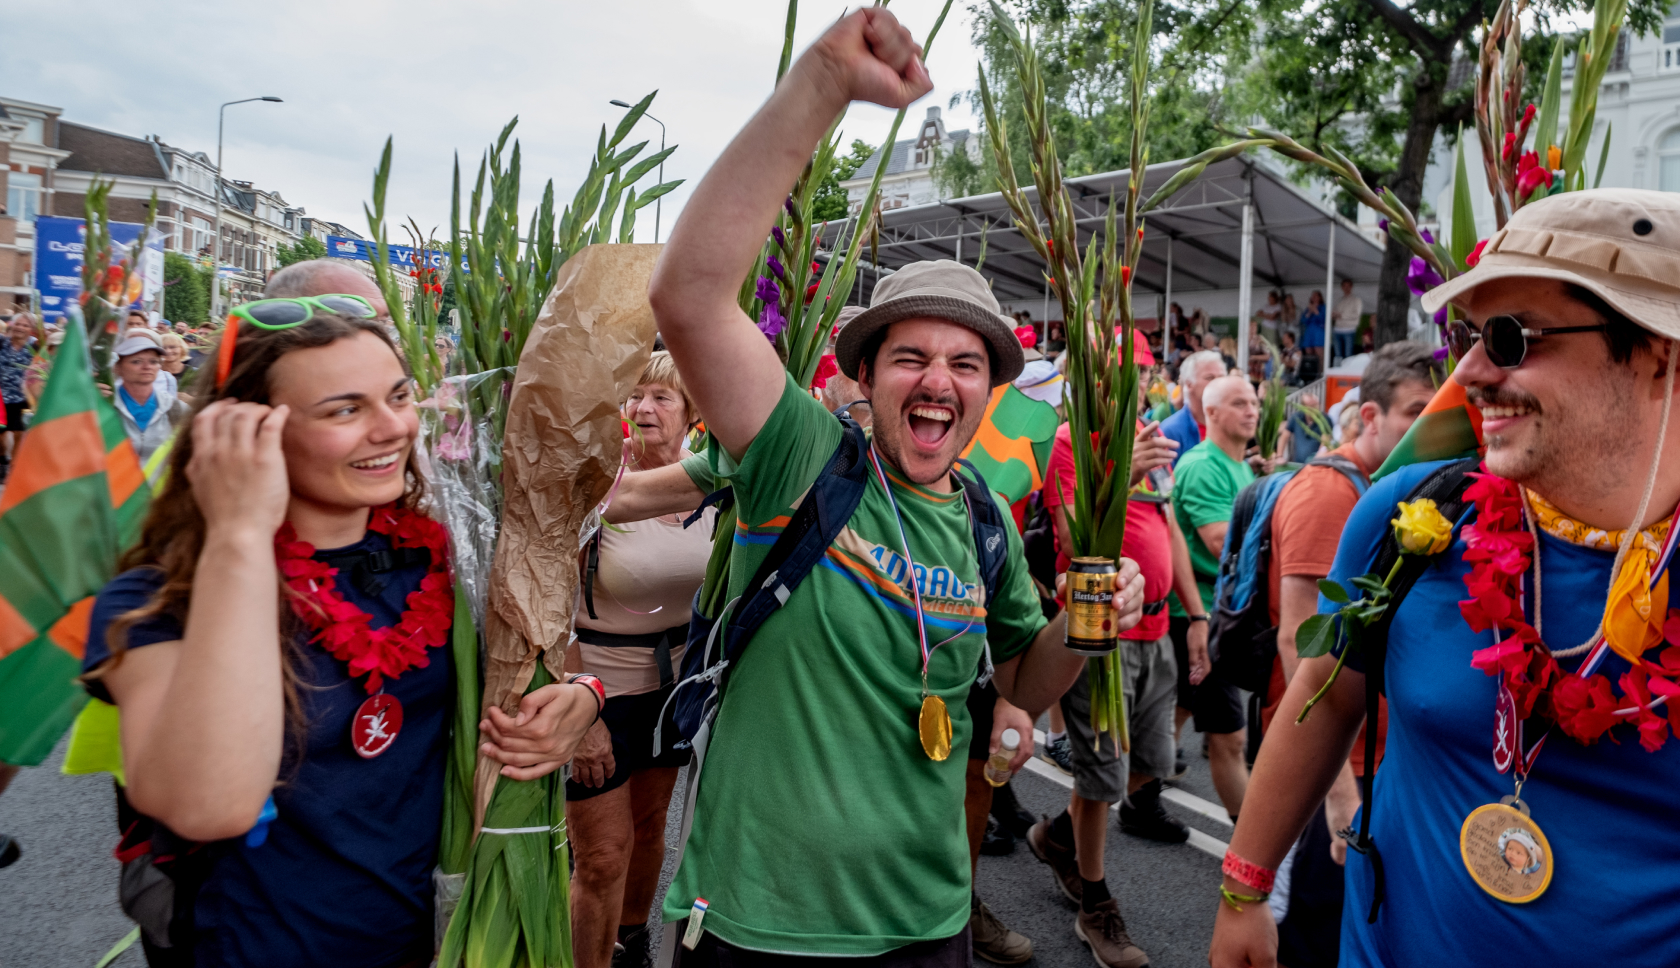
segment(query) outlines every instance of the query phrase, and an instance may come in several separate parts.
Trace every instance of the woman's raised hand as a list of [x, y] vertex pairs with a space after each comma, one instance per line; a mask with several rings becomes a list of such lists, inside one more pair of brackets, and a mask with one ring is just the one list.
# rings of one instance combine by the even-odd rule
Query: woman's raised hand
[[221, 529], [247, 529], [269, 541], [285, 519], [290, 493], [281, 438], [289, 407], [222, 400], [210, 404], [194, 418], [191, 432], [194, 452], [186, 472], [209, 531]]

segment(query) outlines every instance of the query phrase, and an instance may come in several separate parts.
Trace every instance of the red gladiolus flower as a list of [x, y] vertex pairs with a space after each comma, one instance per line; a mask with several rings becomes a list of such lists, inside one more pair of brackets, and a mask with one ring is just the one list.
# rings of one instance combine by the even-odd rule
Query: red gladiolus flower
[[1531, 123], [1535, 116], [1537, 111], [1536, 106], [1531, 102], [1525, 109], [1521, 122], [1522, 125], [1526, 126]]
[[813, 282], [808, 285], [805, 294], [805, 302], [808, 306], [812, 302], [820, 286], [820, 282]]
[[1132, 271], [1130, 266], [1123, 266], [1121, 268], [1121, 272], [1123, 285], [1129, 285]]
[[839, 372], [836, 357], [832, 354], [826, 354], [820, 358], [818, 367], [813, 378], [812, 389], [824, 389], [829, 379]]
[[1515, 148], [1516, 140], [1515, 132], [1509, 132], [1505, 134], [1502, 150], [1502, 159], [1508, 163]]
[[1680, 608], [1676, 608], [1669, 611], [1668, 618], [1664, 626], [1665, 637], [1671, 644], [1680, 645]]
[[[1526, 197], [1533, 194], [1542, 183], [1550, 190], [1553, 183], [1553, 176], [1550, 170], [1542, 167], [1534, 166], [1523, 171], [1518, 176], [1517, 185], [1519, 197]], [[1532, 151], [1525, 158], [1533, 155]]]
[[1481, 239], [1475, 246], [1471, 252], [1466, 257], [1465, 261], [1467, 266], [1473, 268], [1479, 263], [1482, 253], [1488, 241], [1487, 239]]

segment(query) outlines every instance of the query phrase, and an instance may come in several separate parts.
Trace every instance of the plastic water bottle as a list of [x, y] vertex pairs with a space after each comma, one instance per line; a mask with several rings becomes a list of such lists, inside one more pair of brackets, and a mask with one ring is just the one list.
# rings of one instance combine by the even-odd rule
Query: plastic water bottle
[[995, 787], [1000, 787], [1009, 781], [1011, 777], [1010, 764], [1019, 747], [1020, 739], [1018, 731], [1009, 727], [1001, 733], [999, 749], [990, 756], [984, 769], [983, 774], [988, 783]]

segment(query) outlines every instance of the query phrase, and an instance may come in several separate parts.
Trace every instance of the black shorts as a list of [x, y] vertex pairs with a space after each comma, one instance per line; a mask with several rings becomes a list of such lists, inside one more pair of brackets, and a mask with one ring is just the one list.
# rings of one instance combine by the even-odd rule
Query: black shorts
[[995, 705], [999, 695], [993, 681], [989, 680], [985, 686], [973, 685], [965, 702], [970, 714], [973, 730], [968, 755], [969, 760], [986, 761], [990, 756], [990, 737], [993, 727]]
[[6, 431], [21, 432], [26, 430], [25, 411], [27, 405], [25, 401], [5, 402]]
[[1177, 705], [1192, 712], [1196, 730], [1205, 734], [1221, 734], [1234, 733], [1245, 728], [1247, 718], [1242, 691], [1221, 677], [1216, 668], [1199, 685], [1189, 683], [1189, 667], [1187, 634], [1190, 622], [1187, 617], [1172, 616], [1170, 620], [1169, 630], [1177, 663]]
[[637, 771], [650, 768], [675, 768], [687, 765], [692, 751], [687, 746], [679, 750], [667, 749], [657, 756], [653, 752], [654, 732], [671, 689], [667, 688], [635, 695], [611, 697], [607, 700], [600, 716], [611, 734], [615, 770], [600, 787], [591, 787], [571, 779], [566, 780], [566, 799], [571, 802], [589, 799], [620, 787]]

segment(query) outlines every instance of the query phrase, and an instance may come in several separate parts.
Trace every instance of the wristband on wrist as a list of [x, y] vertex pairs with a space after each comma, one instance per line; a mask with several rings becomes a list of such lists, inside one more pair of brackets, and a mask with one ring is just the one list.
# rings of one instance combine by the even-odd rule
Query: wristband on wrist
[[1210, 622], [1210, 616], [1206, 614], [1202, 614], [1200, 615], [1192, 615], [1188, 617], [1189, 621], [1193, 623], [1198, 622]]
[[606, 700], [604, 684], [598, 677], [592, 674], [584, 673], [572, 675], [568, 679], [568, 684], [583, 684], [589, 687], [593, 692], [597, 702], [596, 717], [598, 719], [604, 707]]
[[1227, 850], [1222, 863], [1222, 873], [1241, 884], [1264, 894], [1270, 894], [1276, 874], [1275, 869], [1268, 869], [1252, 863]]
[[1264, 902], [1269, 898], [1269, 892], [1256, 895], [1249, 895], [1237, 893], [1221, 885], [1220, 894], [1224, 902], [1235, 911], [1241, 913], [1243, 903], [1256, 904]]

